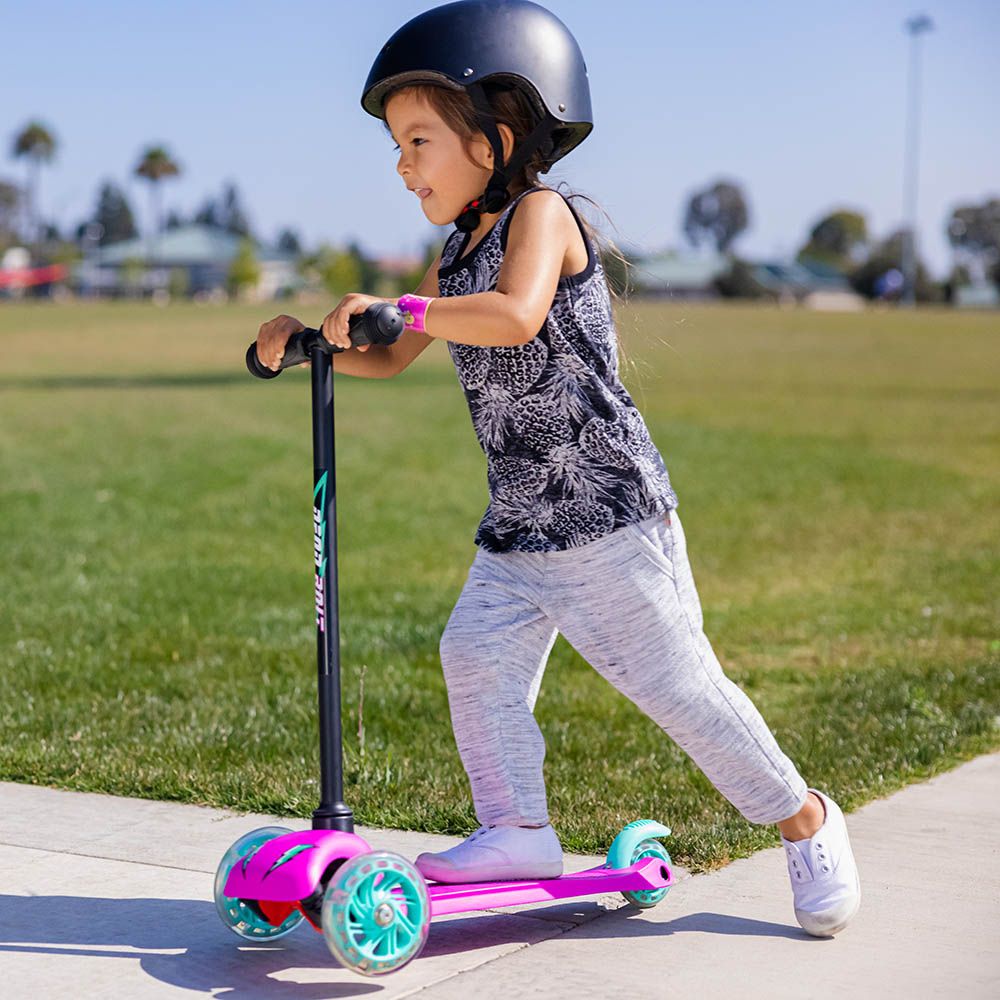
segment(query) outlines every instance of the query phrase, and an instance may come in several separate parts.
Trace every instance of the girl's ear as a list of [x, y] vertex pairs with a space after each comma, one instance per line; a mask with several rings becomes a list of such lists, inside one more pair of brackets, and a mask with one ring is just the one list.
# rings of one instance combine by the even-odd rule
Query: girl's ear
[[[505, 163], [509, 162], [514, 146], [514, 135], [512, 129], [504, 123], [497, 123], [502, 145]], [[494, 163], [494, 157], [491, 144], [484, 134], [476, 139], [476, 145], [481, 147], [482, 154], [481, 165], [488, 169], [493, 169]]]

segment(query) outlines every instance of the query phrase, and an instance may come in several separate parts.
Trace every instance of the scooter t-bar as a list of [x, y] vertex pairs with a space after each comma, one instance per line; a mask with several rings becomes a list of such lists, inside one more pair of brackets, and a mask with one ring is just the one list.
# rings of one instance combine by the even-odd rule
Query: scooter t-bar
[[[336, 486], [334, 438], [333, 354], [345, 350], [329, 343], [318, 329], [307, 328], [289, 337], [278, 372], [260, 363], [254, 342], [246, 352], [246, 365], [251, 374], [262, 379], [273, 379], [286, 368], [311, 361], [313, 451], [314, 455], [313, 522], [319, 713], [321, 800], [312, 817], [312, 828], [353, 833], [353, 813], [343, 801], [341, 702], [337, 557]], [[349, 335], [353, 346], [390, 344], [396, 341], [405, 328], [401, 311], [390, 302], [378, 302], [349, 320]]]

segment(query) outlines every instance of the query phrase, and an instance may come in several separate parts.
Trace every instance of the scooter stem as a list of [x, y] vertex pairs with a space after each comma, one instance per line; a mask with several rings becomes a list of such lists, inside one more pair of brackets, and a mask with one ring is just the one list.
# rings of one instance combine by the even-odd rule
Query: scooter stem
[[331, 355], [319, 345], [310, 350], [311, 367], [314, 470], [314, 489], [313, 508], [320, 756], [320, 802], [312, 817], [312, 828], [354, 833], [353, 812], [343, 801], [343, 784], [339, 624], [337, 560], [336, 485], [334, 439], [333, 365]]
[[[260, 363], [256, 342], [250, 344], [245, 355], [248, 372], [257, 378], [271, 380], [286, 368], [311, 360], [312, 412], [314, 464], [314, 499], [313, 508], [320, 751], [321, 800], [313, 815], [313, 829], [353, 833], [353, 814], [343, 800], [338, 584], [336, 550], [336, 481], [334, 447], [334, 403], [332, 355], [347, 349], [330, 344], [319, 329], [304, 328], [287, 339], [278, 369], [274, 370]], [[350, 316], [347, 327], [352, 346], [392, 345], [404, 331], [404, 317], [398, 307], [386, 299], [371, 303], [363, 313]]]

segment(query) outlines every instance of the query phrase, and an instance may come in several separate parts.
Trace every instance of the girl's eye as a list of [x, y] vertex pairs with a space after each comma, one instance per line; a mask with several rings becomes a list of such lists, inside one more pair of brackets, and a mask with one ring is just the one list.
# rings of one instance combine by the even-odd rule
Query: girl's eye
[[[415, 144], [422, 143], [426, 141], [421, 138], [415, 138], [411, 141]], [[399, 151], [400, 147], [397, 143], [393, 147], [393, 151]]]

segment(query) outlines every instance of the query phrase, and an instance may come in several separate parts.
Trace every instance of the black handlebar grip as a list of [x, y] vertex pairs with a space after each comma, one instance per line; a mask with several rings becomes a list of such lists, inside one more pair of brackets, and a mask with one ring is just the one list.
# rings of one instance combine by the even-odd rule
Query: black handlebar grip
[[[369, 306], [364, 313], [349, 318], [349, 336], [354, 347], [374, 344], [388, 345], [395, 342], [403, 332], [404, 322], [402, 314], [396, 305], [389, 302], [376, 302]], [[313, 349], [318, 347], [328, 354], [340, 353], [344, 350], [329, 343], [318, 329], [307, 328], [292, 335], [287, 342], [279, 369], [275, 371], [263, 365], [257, 356], [256, 341], [251, 343], [246, 353], [246, 363], [249, 373], [261, 379], [273, 379], [286, 368], [298, 365], [309, 360]]]

